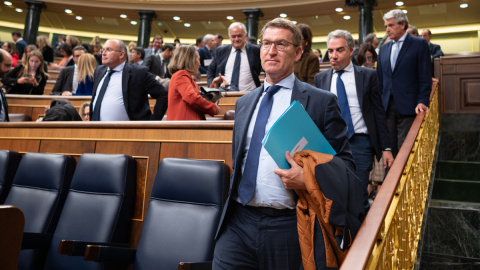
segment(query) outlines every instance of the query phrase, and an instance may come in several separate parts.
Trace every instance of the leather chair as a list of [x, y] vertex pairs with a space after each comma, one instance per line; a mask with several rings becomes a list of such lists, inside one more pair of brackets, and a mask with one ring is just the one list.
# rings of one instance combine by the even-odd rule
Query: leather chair
[[49, 270], [62, 269], [77, 270], [98, 269], [105, 269], [103, 265], [87, 261], [78, 256], [67, 256], [58, 254], [62, 247], [59, 248], [61, 240], [78, 239], [74, 241], [66, 241], [70, 244], [62, 248], [71, 248], [64, 253], [71, 255], [83, 254], [86, 246], [85, 242], [103, 242], [122, 243], [128, 248], [130, 222], [135, 194], [136, 180], [136, 162], [132, 157], [124, 155], [90, 154], [83, 154], [79, 159], [66, 201], [48, 251], [44, 268]]
[[229, 110], [225, 112], [224, 116], [224, 120], [234, 120], [235, 112], [235, 110]]
[[[27, 153], [22, 157], [13, 181], [12, 186], [5, 201], [5, 204], [15, 205], [22, 211], [25, 217], [25, 225], [24, 232], [29, 233], [43, 233], [50, 234], [54, 232], [68, 191], [74, 170], [75, 162], [74, 158], [68, 156], [56, 154], [34, 153]], [[20, 254], [19, 269], [32, 269], [34, 265], [41, 264], [42, 256], [41, 252], [37, 250], [22, 250]], [[24, 235], [23, 245], [28, 241]]]
[[197, 264], [211, 267], [211, 263], [205, 261], [213, 260], [214, 239], [222, 209], [228, 192], [229, 184], [229, 168], [226, 164], [215, 161], [166, 158], [159, 165], [137, 249], [131, 249], [94, 245], [88, 245], [84, 259], [96, 261], [106, 261], [111, 260], [126, 263], [133, 263], [133, 270], [156, 269], [176, 269], [180, 262], [205, 262]]
[[23, 232], [25, 221], [24, 216], [20, 209], [14, 206], [8, 205], [0, 205], [0, 265], [2, 270], [18, 270], [18, 265], [20, 250], [22, 242]]
[[21, 157], [21, 156], [18, 152], [5, 150], [0, 150], [0, 204], [3, 204], [7, 196], [12, 184], [13, 179], [17, 170]]

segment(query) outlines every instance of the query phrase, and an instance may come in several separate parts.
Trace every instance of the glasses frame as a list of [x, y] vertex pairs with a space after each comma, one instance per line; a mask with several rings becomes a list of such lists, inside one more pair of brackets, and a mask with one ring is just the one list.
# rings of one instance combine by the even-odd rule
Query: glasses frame
[[[263, 40], [260, 42], [261, 46], [262, 44], [261, 49], [269, 51], [271, 48], [274, 43], [274, 48], [278, 51], [284, 51], [288, 49], [290, 44], [295, 47], [297, 46], [293, 43], [283, 39], [278, 41]], [[284, 49], [280, 49], [278, 48], [278, 44], [282, 42], [286, 42], [287, 44], [287, 45]], [[267, 49], [265, 46], [264, 42], [269, 42], [271, 43], [269, 47]]]
[[116, 50], [112, 48], [108, 48], [104, 49], [102, 48], [100, 51], [102, 55], [104, 52], [111, 53], [115, 51], [120, 53], [124, 51], [120, 50]]

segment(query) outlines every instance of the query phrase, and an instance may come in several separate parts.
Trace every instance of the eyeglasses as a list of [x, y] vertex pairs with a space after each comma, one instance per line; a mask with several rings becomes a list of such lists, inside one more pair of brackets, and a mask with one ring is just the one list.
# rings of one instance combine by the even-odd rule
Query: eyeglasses
[[118, 52], [123, 52], [120, 50], [116, 50], [112, 48], [108, 47], [110, 48], [101, 49], [103, 50], [100, 51], [102, 55], [104, 52], [110, 53], [115, 51]]
[[371, 61], [373, 60], [373, 57], [369, 56], [371, 57], [366, 57], [366, 60]]
[[285, 40], [275, 41], [264, 40], [261, 42], [262, 46], [261, 48], [264, 50], [270, 50], [270, 49], [274, 43], [275, 47], [275, 49], [279, 51], [283, 51], [287, 49], [289, 45], [290, 44], [294, 45], [294, 44]]

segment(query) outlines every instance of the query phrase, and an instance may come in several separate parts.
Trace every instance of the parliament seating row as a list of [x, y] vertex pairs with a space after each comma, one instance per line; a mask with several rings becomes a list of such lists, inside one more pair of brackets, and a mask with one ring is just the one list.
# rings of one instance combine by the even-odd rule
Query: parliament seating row
[[[162, 265], [161, 269], [171, 269], [183, 261], [207, 261], [213, 258], [213, 238], [229, 186], [229, 167], [222, 162], [179, 159], [165, 159], [160, 163], [137, 251], [128, 248], [127, 235], [135, 187], [136, 165], [132, 157], [120, 155], [85, 154], [80, 157], [76, 169], [72, 157], [55, 154], [26, 153], [21, 160], [10, 191], [6, 199], [6, 203], [18, 206], [25, 214], [25, 230], [20, 257], [20, 269], [105, 269], [117, 269], [119, 262], [134, 263], [134, 269], [153, 269], [153, 265]], [[11, 151], [0, 151], [1, 160], [9, 158], [7, 170], [14, 171], [19, 154]], [[97, 261], [113, 258], [111, 251], [120, 248], [121, 256], [112, 262], [98, 263], [86, 261], [82, 258], [86, 248], [89, 255], [84, 257]], [[104, 242], [108, 247], [91, 246], [87, 248], [88, 243], [97, 245]], [[5, 179], [3, 169], [0, 180]], [[64, 241], [62, 239], [81, 239]], [[99, 258], [92, 258], [95, 253]]]

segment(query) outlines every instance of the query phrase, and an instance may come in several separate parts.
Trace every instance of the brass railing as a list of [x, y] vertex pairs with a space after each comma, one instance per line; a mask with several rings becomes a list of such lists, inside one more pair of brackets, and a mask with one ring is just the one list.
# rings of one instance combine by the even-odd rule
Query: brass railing
[[417, 248], [421, 233], [422, 222], [428, 193], [428, 189], [436, 145], [439, 127], [439, 121], [437, 81], [433, 82], [429, 113], [418, 114], [398, 154], [377, 195], [345, 260], [341, 266], [341, 270], [366, 269], [370, 270], [397, 269], [413, 269], [417, 259]]

